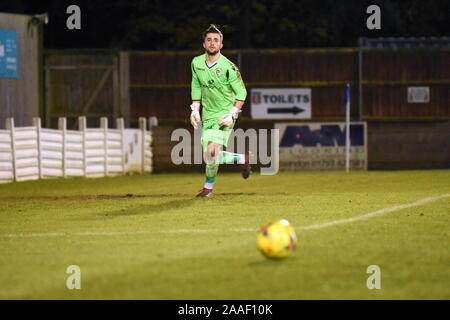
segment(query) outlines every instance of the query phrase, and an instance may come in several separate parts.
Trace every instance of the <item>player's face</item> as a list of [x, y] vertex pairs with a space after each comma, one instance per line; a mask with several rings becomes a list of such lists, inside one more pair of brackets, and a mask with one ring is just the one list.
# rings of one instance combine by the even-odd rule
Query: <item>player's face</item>
[[203, 46], [209, 55], [214, 55], [216, 54], [222, 49], [223, 45], [220, 36], [220, 34], [216, 33], [207, 33], [203, 45]]

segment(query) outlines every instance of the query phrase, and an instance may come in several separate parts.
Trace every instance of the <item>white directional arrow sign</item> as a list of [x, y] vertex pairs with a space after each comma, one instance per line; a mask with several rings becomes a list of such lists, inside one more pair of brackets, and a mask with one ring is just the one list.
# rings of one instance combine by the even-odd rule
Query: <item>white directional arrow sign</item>
[[311, 119], [311, 88], [255, 88], [251, 90], [251, 115], [253, 119]]

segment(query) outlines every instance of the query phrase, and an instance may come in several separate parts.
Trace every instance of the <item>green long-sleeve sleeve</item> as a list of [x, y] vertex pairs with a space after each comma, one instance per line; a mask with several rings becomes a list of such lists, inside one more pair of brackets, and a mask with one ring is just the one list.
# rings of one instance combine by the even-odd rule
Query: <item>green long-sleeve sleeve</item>
[[191, 90], [191, 99], [194, 100], [201, 100], [201, 88], [196, 71], [195, 70], [193, 62], [191, 64], [192, 77]]

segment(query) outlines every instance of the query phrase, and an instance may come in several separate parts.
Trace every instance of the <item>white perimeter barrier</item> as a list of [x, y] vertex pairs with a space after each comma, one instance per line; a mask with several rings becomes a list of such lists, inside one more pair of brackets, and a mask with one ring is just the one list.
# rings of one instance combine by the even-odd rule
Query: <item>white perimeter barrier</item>
[[[66, 118], [59, 118], [58, 129], [51, 129], [41, 128], [41, 118], [33, 118], [33, 126], [25, 127], [14, 127], [14, 119], [9, 117], [6, 121], [6, 130], [0, 130], [0, 183], [58, 177], [98, 177], [136, 173], [152, 172], [152, 131], [147, 129], [147, 122], [145, 118], [139, 118], [139, 129], [125, 129], [123, 117], [116, 119], [116, 129], [109, 129], [107, 117], [100, 119], [100, 128], [86, 128], [86, 117], [78, 117], [79, 131], [66, 129]], [[157, 119], [153, 117], [149, 119], [150, 128], [157, 125]]]

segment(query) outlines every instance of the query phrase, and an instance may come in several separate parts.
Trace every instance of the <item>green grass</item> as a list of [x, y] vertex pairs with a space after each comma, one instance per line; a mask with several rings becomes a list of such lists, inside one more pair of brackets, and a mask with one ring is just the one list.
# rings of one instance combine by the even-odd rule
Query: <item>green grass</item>
[[[304, 227], [357, 216], [390, 207], [450, 193], [450, 170], [431, 170], [427, 171], [373, 172], [306, 172], [280, 173], [274, 176], [253, 175], [246, 181], [237, 173], [219, 173], [214, 196], [208, 199], [194, 199], [195, 195], [202, 186], [204, 178], [202, 174], [162, 174], [93, 179], [62, 179], [20, 182], [0, 185], [0, 299], [450, 299], [450, 256], [449, 251], [450, 197], [363, 220], [316, 229], [303, 230]], [[280, 218], [288, 219], [297, 231], [298, 245], [292, 256], [284, 260], [276, 261], [265, 259], [256, 249], [256, 230], [265, 223]], [[66, 284], [68, 265], [78, 265], [81, 269], [81, 290], [67, 290]], [[368, 265], [378, 265], [381, 269], [381, 290], [369, 290], [366, 286]]]

